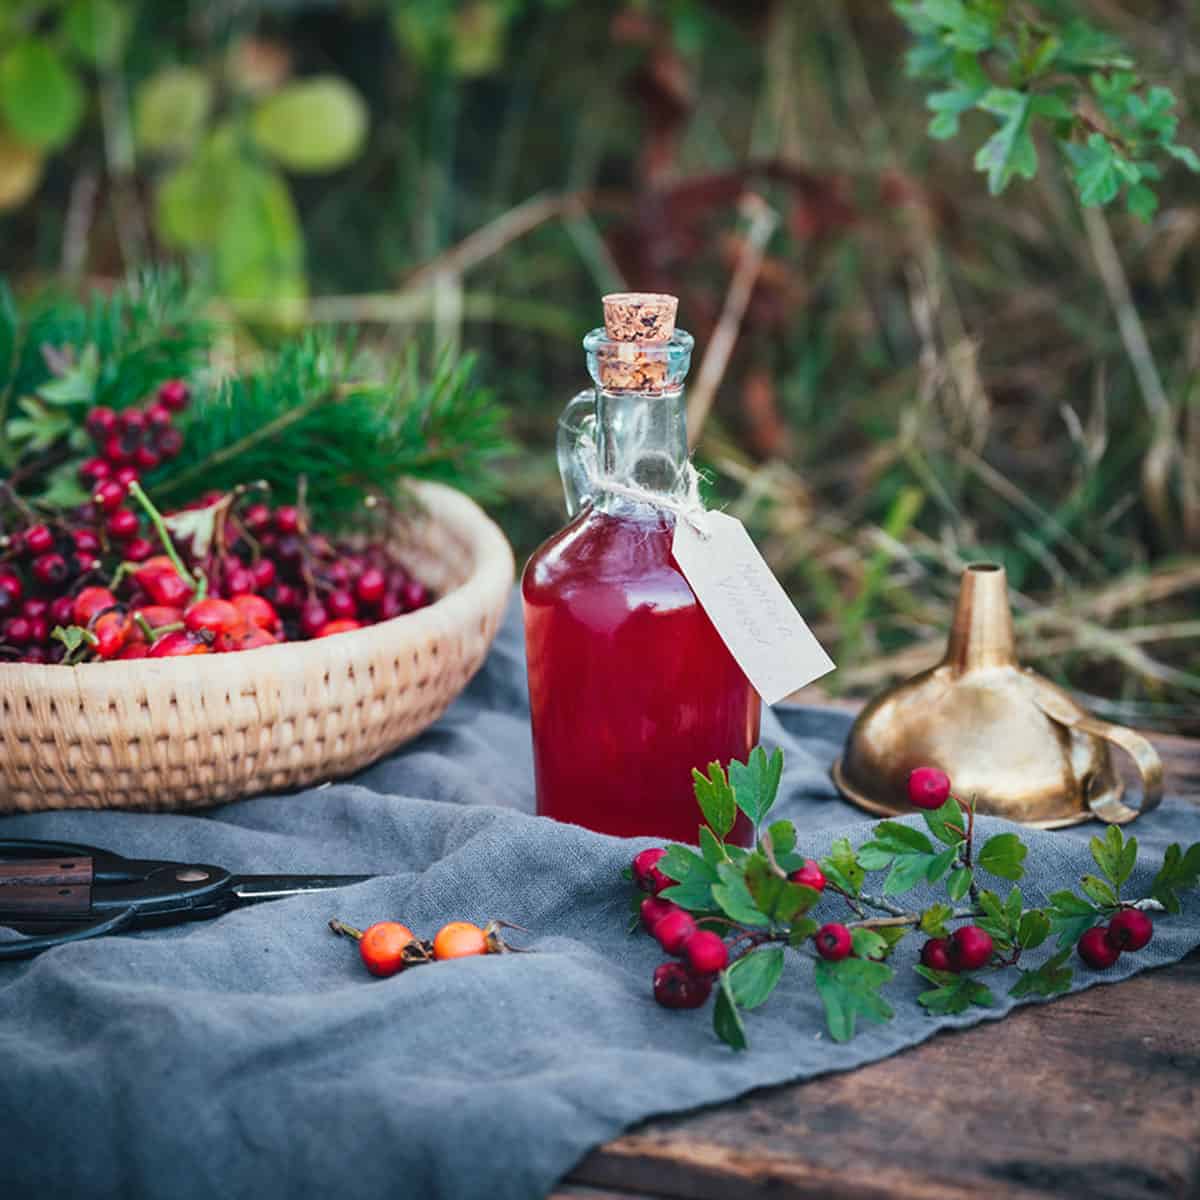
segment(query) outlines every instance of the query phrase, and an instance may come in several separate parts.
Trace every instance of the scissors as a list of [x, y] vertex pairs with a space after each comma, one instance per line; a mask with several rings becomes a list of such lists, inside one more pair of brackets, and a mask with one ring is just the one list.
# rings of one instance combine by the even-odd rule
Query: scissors
[[246, 905], [290, 896], [339, 888], [375, 878], [367, 875], [235, 875], [222, 867], [206, 864], [148, 859], [130, 859], [92, 846], [48, 841], [0, 839], [0, 924], [32, 936], [0, 943], [0, 960], [30, 957], [54, 946], [126, 930], [215, 917]]

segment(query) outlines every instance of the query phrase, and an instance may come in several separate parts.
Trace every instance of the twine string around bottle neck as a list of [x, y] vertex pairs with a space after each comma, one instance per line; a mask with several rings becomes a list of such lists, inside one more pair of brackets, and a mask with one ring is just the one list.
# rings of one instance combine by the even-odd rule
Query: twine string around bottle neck
[[702, 474], [688, 458], [678, 469], [675, 485], [669, 492], [653, 490], [637, 484], [618, 479], [604, 472], [600, 465], [598, 453], [594, 445], [585, 443], [580, 449], [589, 492], [593, 496], [604, 494], [617, 496], [647, 505], [658, 510], [669, 512], [687, 523], [702, 540], [708, 540], [711, 535], [703, 519], [705, 508], [700, 493]]

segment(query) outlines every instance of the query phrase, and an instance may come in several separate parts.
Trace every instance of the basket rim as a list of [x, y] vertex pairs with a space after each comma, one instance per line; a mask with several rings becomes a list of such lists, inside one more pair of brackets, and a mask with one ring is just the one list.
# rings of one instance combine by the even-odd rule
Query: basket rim
[[[451, 486], [432, 481], [411, 480], [406, 485], [429, 518], [461, 535], [474, 556], [471, 571], [465, 580], [423, 608], [329, 638], [289, 642], [236, 654], [204, 655], [173, 658], [122, 660], [125, 681], [130, 688], [202, 680], [210, 684], [224, 673], [231, 682], [253, 676], [255, 663], [265, 662], [259, 655], [271, 655], [274, 663], [286, 652], [293, 669], [323, 670], [327, 664], [379, 653], [385, 646], [392, 650], [422, 642], [475, 618], [506, 596], [514, 580], [515, 564], [512, 549], [501, 529], [472, 498]], [[25, 681], [42, 693], [84, 699], [94, 690], [110, 696], [116, 672], [114, 662], [94, 662], [65, 667], [61, 664], [0, 663], [0, 691], [20, 691]]]

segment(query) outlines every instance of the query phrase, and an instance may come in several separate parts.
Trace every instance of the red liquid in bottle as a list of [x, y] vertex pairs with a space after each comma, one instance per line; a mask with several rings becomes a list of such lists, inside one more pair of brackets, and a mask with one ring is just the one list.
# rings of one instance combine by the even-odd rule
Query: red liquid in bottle
[[[522, 580], [538, 813], [617, 836], [654, 836], [695, 844], [702, 818], [695, 799], [691, 772], [714, 760], [745, 759], [759, 738], [760, 699], [725, 646], [671, 556], [674, 516], [642, 507], [615, 515], [588, 508], [531, 557]], [[752, 836], [750, 824], [741, 813], [729, 840], [745, 846]]]

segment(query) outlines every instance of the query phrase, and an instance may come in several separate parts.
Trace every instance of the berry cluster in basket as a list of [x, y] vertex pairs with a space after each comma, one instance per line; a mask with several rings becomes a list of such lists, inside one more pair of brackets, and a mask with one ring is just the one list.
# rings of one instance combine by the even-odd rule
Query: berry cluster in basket
[[230, 652], [349, 631], [421, 608], [431, 602], [430, 592], [381, 544], [359, 545], [335, 541], [311, 528], [303, 506], [251, 502], [244, 490], [210, 493], [178, 513], [160, 514], [139, 484], [139, 473], [180, 452], [183, 439], [170, 420], [188, 404], [187, 384], [175, 379], [163, 385], [145, 409], [91, 408], [85, 424], [103, 454], [84, 463], [80, 473], [94, 490], [88, 503], [43, 519], [31, 511], [21, 513], [26, 523], [0, 540], [0, 662], [53, 663]]

